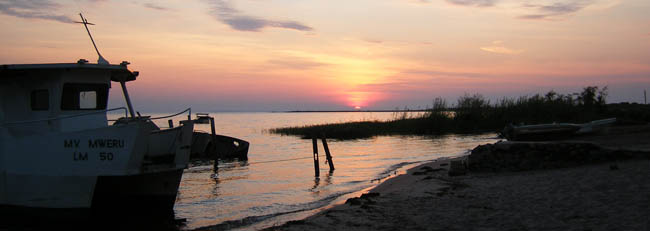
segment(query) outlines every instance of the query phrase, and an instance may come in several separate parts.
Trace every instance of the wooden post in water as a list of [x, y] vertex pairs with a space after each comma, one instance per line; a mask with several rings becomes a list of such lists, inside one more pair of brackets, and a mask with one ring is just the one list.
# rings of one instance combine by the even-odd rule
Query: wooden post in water
[[215, 125], [214, 123], [214, 119], [213, 117], [209, 117], [210, 121], [211, 129], [211, 135], [214, 135], [212, 136], [216, 135]]
[[173, 122], [173, 120], [171, 119], [169, 120], [168, 121], [169, 127], [172, 128], [174, 127]]
[[[219, 154], [214, 152], [216, 152], [217, 148], [217, 140], [215, 126], [213, 117], [209, 117], [210, 121], [211, 128], [211, 132], [210, 136], [212, 144], [211, 146], [211, 150], [205, 150], [211, 152], [216, 153], [215, 154], [214, 159], [214, 170], [216, 174], [218, 170], [218, 164], [219, 156], [216, 156], [216, 154]], [[205, 156], [209, 156], [213, 153], [205, 153]]]
[[323, 134], [322, 139], [322, 141], [326, 156], [327, 161], [329, 165], [330, 172], [334, 171], [335, 170], [331, 155], [327, 144], [325, 136]]
[[312, 137], [313, 149], [313, 155], [315, 171], [315, 177], [319, 177], [319, 161], [317, 143], [317, 139], [316, 137]]
[[[213, 117], [209, 117], [210, 119], [211, 131], [210, 138], [211, 136], [212, 146], [212, 150], [209, 151], [216, 151], [217, 143], [216, 131], [215, 128], [214, 119]], [[216, 162], [216, 159], [215, 160]]]

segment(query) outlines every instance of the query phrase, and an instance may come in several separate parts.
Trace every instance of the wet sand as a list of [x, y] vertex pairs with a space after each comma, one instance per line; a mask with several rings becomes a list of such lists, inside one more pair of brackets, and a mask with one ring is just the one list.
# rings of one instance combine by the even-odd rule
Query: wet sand
[[[408, 170], [406, 174], [389, 179], [359, 198], [351, 198], [344, 204], [336, 206], [303, 220], [289, 222], [283, 226], [273, 227], [267, 230], [650, 230], [650, 159], [645, 154], [640, 157], [587, 163], [569, 167], [523, 171], [506, 171], [498, 172], [472, 171], [460, 176], [449, 176], [450, 161], [459, 159], [440, 160], [424, 164]], [[646, 151], [650, 140], [637, 137], [647, 137], [650, 133], [645, 128], [635, 136], [625, 132], [602, 135], [595, 138], [582, 137], [580, 141], [605, 141], [598, 144], [610, 148], [622, 148]]]

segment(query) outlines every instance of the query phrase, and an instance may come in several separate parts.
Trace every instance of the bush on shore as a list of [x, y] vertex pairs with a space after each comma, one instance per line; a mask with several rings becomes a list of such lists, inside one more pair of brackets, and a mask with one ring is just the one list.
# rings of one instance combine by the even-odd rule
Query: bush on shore
[[271, 133], [287, 135], [296, 135], [306, 138], [325, 135], [329, 138], [342, 139], [349, 139], [366, 138], [378, 135], [437, 135], [449, 133], [478, 133], [500, 131], [506, 124], [530, 124], [560, 122], [582, 123], [594, 120], [612, 117], [617, 117], [621, 119], [650, 122], [650, 112], [648, 105], [638, 105], [622, 104], [610, 105], [606, 104], [607, 87], [588, 86], [584, 88], [582, 92], [565, 95], [550, 91], [544, 95], [523, 96], [516, 98], [503, 98], [494, 103], [479, 94], [460, 96], [453, 108], [442, 98], [434, 99], [431, 108], [421, 115], [409, 118], [406, 113], [396, 114], [394, 119], [387, 121], [367, 121], [280, 128], [270, 129]]

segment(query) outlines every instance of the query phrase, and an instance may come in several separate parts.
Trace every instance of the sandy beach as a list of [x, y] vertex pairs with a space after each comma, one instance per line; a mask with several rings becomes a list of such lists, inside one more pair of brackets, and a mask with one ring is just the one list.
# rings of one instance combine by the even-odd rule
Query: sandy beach
[[[594, 159], [594, 161], [576, 162], [568, 166], [542, 164], [533, 166], [549, 166], [530, 170], [502, 171], [469, 171], [458, 176], [449, 176], [451, 161], [467, 161], [468, 157], [433, 161], [410, 169], [405, 174], [389, 179], [360, 197], [348, 199], [346, 203], [321, 212], [304, 220], [294, 221], [268, 230], [650, 230], [650, 160], [647, 147], [648, 127], [634, 127], [635, 134], [619, 129], [612, 133], [573, 140], [569, 142], [592, 142], [613, 155], [614, 159]], [[591, 156], [604, 152], [592, 150], [579, 155]], [[631, 156], [628, 150], [634, 150]]]

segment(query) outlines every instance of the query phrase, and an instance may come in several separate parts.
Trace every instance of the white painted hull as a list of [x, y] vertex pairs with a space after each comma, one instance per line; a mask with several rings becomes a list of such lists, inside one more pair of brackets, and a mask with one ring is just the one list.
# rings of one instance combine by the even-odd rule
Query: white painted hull
[[162, 167], [162, 169], [167, 169], [170, 165], [181, 169], [186, 168], [189, 161], [192, 141], [193, 127], [193, 123], [190, 121], [186, 121], [185, 125], [169, 129], [153, 131], [149, 134], [147, 154], [145, 157], [145, 171], [156, 171]]
[[[172, 208], [182, 173], [189, 160], [189, 144], [191, 144], [192, 124], [173, 130], [174, 138], [164, 143], [149, 143], [153, 133], [139, 122], [130, 123], [74, 132], [50, 133], [19, 137], [3, 136], [0, 146], [2, 153], [0, 165], [0, 205], [33, 208], [47, 208], [68, 209], [102, 207], [116, 204], [120, 201], [131, 201], [122, 206], [139, 206], [134, 204], [147, 198], [159, 203], [168, 209]], [[146, 163], [146, 159], [151, 159], [149, 150], [157, 145], [173, 145], [167, 154], [173, 157], [169, 163]]]
[[7, 173], [3, 187], [5, 192], [2, 198], [2, 204], [6, 205], [15, 206], [39, 208], [90, 208], [97, 177], [95, 176], [55, 176], [33, 175], [15, 174]]

